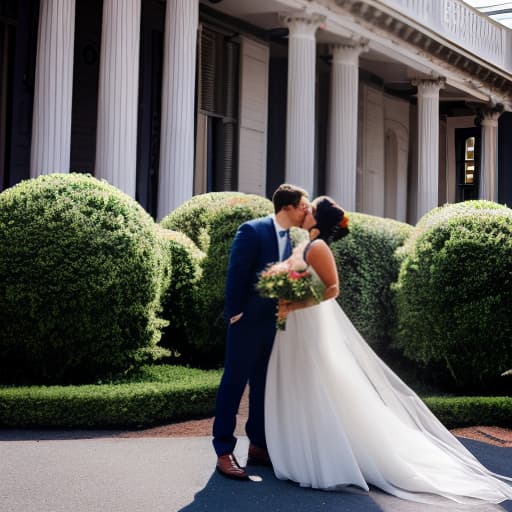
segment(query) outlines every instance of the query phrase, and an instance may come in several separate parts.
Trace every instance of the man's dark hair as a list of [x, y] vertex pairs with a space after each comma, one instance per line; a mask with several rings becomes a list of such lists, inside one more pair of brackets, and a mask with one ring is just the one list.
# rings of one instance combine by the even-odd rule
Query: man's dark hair
[[276, 214], [284, 207], [290, 205], [294, 206], [296, 208], [299, 204], [303, 196], [304, 197], [308, 198], [308, 193], [303, 189], [297, 186], [289, 184], [281, 184], [275, 191], [272, 197], [272, 201], [274, 205], [274, 210]]

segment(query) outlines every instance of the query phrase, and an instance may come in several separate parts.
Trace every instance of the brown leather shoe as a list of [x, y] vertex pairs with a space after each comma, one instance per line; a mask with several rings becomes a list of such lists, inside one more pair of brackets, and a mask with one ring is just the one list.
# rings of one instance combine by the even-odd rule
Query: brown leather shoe
[[227, 454], [218, 457], [216, 468], [218, 472], [224, 476], [232, 479], [241, 480], [248, 480], [249, 477], [245, 470], [239, 465], [236, 459], [233, 454]]
[[248, 453], [248, 457], [247, 464], [250, 465], [269, 466], [271, 468], [272, 464], [267, 450], [259, 447], [251, 443], [250, 442]]

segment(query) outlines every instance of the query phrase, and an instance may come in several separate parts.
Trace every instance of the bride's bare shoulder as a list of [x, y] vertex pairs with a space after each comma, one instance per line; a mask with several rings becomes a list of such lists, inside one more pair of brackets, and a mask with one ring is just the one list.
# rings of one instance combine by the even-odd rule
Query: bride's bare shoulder
[[307, 251], [306, 258], [307, 263], [315, 267], [322, 266], [333, 262], [334, 260], [332, 253], [329, 247], [325, 241], [320, 239], [315, 239], [317, 240], [312, 241]]

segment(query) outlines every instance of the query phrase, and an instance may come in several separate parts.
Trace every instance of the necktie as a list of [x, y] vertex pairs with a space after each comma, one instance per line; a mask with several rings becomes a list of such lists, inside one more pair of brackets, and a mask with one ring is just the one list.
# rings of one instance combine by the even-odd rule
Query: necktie
[[282, 237], [286, 236], [286, 244], [283, 253], [282, 260], [284, 260], [291, 256], [292, 251], [291, 240], [289, 234], [289, 230], [280, 230], [279, 232], [279, 236]]

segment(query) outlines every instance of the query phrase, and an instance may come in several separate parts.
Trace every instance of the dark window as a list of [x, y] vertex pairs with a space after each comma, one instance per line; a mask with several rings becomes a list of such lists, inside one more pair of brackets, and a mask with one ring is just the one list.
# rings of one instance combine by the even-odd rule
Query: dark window
[[457, 201], [464, 201], [474, 199], [478, 199], [478, 191], [480, 172], [480, 127], [471, 128], [455, 129], [456, 158], [457, 190]]
[[202, 27], [198, 62], [199, 100], [199, 110], [208, 117], [206, 138], [207, 144], [207, 161], [206, 166], [207, 180], [207, 191], [216, 191], [235, 190], [237, 185], [238, 125], [238, 112], [239, 62], [240, 48], [238, 42], [231, 37], [206, 27]]

